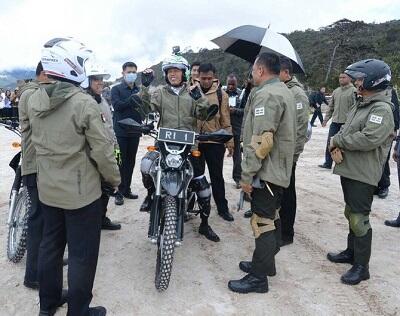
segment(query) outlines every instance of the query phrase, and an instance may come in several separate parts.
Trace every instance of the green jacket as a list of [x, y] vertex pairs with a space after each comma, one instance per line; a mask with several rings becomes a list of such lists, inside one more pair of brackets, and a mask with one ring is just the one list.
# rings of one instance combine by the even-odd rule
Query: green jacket
[[303, 85], [294, 77], [292, 79], [285, 83], [286, 85], [293, 94], [295, 102], [296, 116], [297, 125], [296, 136], [296, 142], [294, 158], [294, 162], [297, 162], [301, 153], [303, 152], [305, 144], [307, 141], [307, 133], [309, 117], [309, 101], [307, 96], [304, 91]]
[[346, 123], [347, 115], [355, 102], [355, 95], [356, 89], [352, 84], [348, 84], [348, 85], [341, 87], [336, 88], [332, 93], [332, 97], [329, 103], [329, 109], [325, 116], [324, 121], [326, 124], [332, 117], [332, 122], [337, 123]]
[[157, 89], [150, 95], [148, 88], [144, 88], [142, 91], [143, 108], [145, 113], [154, 112], [158, 112], [160, 115], [159, 127], [169, 128], [193, 131], [197, 131], [197, 119], [204, 120], [207, 118], [207, 112], [209, 105], [207, 98], [204, 96], [196, 101], [189, 95], [188, 88], [185, 83], [178, 95], [174, 93], [169, 85], [165, 85]]
[[343, 151], [343, 162], [335, 165], [334, 173], [341, 176], [376, 186], [381, 178], [383, 167], [385, 162], [394, 137], [394, 127], [393, 116], [391, 107], [390, 96], [388, 90], [379, 92], [363, 101], [358, 101], [349, 113], [345, 124], [339, 132], [333, 138], [333, 145], [339, 148]]
[[[266, 181], [285, 188], [289, 186], [292, 169], [295, 145], [296, 131], [296, 110], [294, 106], [295, 102], [292, 94], [285, 84], [277, 78], [267, 81], [252, 90], [246, 108], [247, 115], [244, 125], [243, 145], [244, 149], [244, 157], [242, 163], [242, 181], [245, 183], [252, 183], [254, 177], [259, 176], [261, 180]], [[255, 154], [255, 149], [251, 144], [253, 136], [260, 136], [265, 132], [273, 132], [273, 146], [270, 152], [264, 160], [259, 159]]]
[[35, 174], [37, 172], [36, 159], [36, 152], [31, 140], [31, 135], [32, 133], [28, 116], [28, 101], [31, 96], [36, 90], [40, 88], [40, 83], [37, 81], [33, 81], [21, 87], [21, 95], [19, 104], [18, 108], [19, 114], [19, 119], [21, 131], [21, 150], [22, 156], [21, 171], [23, 176], [31, 174]]
[[120, 177], [118, 167], [113, 154], [113, 140], [108, 136], [100, 113], [99, 106], [91, 96], [72, 84], [58, 81], [38, 90], [32, 94], [28, 102], [28, 114], [32, 130], [32, 141], [36, 149], [38, 186], [40, 202], [50, 206], [72, 210], [81, 208], [91, 203], [101, 196], [100, 177], [115, 187], [120, 183]]

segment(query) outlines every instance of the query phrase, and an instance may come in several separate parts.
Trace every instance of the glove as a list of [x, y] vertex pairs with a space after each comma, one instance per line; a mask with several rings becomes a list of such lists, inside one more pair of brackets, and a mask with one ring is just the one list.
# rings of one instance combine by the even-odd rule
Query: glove
[[154, 76], [152, 72], [150, 73], [142, 73], [141, 77], [141, 81], [143, 86], [148, 87], [154, 79]]
[[149, 123], [151, 124], [148, 124], [142, 127], [142, 133], [146, 135], [150, 134], [151, 131], [154, 130], [154, 126], [153, 123]]
[[114, 156], [116, 160], [118, 165], [120, 166], [122, 162], [120, 149], [119, 148], [115, 148], [114, 151]]
[[331, 156], [333, 160], [336, 164], [340, 164], [343, 160], [343, 158], [342, 151], [338, 148], [337, 147], [335, 148], [331, 151]]
[[202, 96], [201, 92], [198, 86], [195, 86], [189, 93], [192, 98], [197, 101], [197, 100], [201, 98]]

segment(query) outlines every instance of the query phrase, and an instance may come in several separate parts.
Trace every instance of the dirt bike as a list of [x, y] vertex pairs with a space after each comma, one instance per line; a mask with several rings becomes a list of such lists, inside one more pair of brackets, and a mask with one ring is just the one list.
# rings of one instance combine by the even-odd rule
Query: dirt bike
[[[7, 223], [8, 228], [7, 247], [7, 257], [11, 262], [18, 263], [23, 257], [25, 253], [26, 247], [28, 212], [30, 205], [29, 195], [26, 188], [22, 185], [21, 164], [21, 151], [19, 151], [12, 159], [8, 165], [15, 171], [15, 175], [11, 190], [9, 197], [9, 209]], [[17, 122], [9, 121], [0, 121], [0, 126], [1, 126], [21, 137], [21, 133]], [[15, 142], [11, 145], [15, 148], [20, 148], [22, 144]]]
[[151, 136], [156, 140], [156, 146], [150, 146], [149, 150], [157, 152], [157, 157], [152, 164], [150, 171], [155, 187], [155, 191], [153, 195], [150, 213], [148, 236], [153, 243], [157, 244], [157, 252], [155, 282], [156, 290], [163, 291], [167, 289], [170, 281], [175, 247], [182, 245], [184, 229], [184, 219], [188, 212], [195, 212], [191, 206], [195, 198], [195, 194], [189, 185], [193, 177], [193, 168], [189, 159], [190, 155], [200, 155], [200, 152], [191, 150], [196, 141], [212, 141], [222, 143], [229, 141], [233, 136], [223, 129], [212, 133], [204, 133], [196, 134], [195, 132], [175, 129], [161, 128], [157, 132], [152, 125], [142, 125], [129, 118], [118, 122], [135, 130]]

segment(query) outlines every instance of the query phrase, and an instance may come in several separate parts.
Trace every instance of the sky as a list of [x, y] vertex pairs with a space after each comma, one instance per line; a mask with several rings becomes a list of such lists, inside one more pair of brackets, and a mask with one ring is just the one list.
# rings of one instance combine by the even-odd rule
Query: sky
[[114, 77], [120, 76], [121, 66], [125, 61], [135, 61], [140, 71], [159, 62], [170, 54], [172, 46], [178, 45], [183, 49], [189, 47], [196, 51], [200, 48], [217, 48], [210, 40], [240, 25], [249, 24], [265, 27], [269, 25], [275, 32], [288, 33], [297, 30], [318, 29], [343, 18], [378, 23], [400, 18], [400, 0], [333, 0], [329, 1], [317, 0], [302, 1], [274, 0], [249, 0], [245, 1], [209, 0], [198, 1], [171, 0], [165, 1], [145, 0], [0, 0], [0, 33], [3, 39], [0, 45], [0, 71], [23, 67], [35, 68], [40, 56], [41, 48], [50, 38], [71, 36], [77, 38], [95, 52], [97, 58]]

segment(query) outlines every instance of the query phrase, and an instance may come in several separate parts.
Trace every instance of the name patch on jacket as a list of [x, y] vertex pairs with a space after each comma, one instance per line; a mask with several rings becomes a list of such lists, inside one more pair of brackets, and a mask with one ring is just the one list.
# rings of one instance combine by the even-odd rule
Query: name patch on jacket
[[375, 115], [371, 115], [371, 116], [369, 120], [369, 121], [377, 124], [381, 124], [382, 123], [383, 117]]
[[264, 107], [258, 107], [260, 108], [255, 108], [255, 114], [256, 118], [258, 116], [264, 116], [265, 112], [264, 111]]
[[301, 103], [297, 103], [296, 106], [297, 106], [297, 110], [299, 110], [303, 109], [303, 104]]

